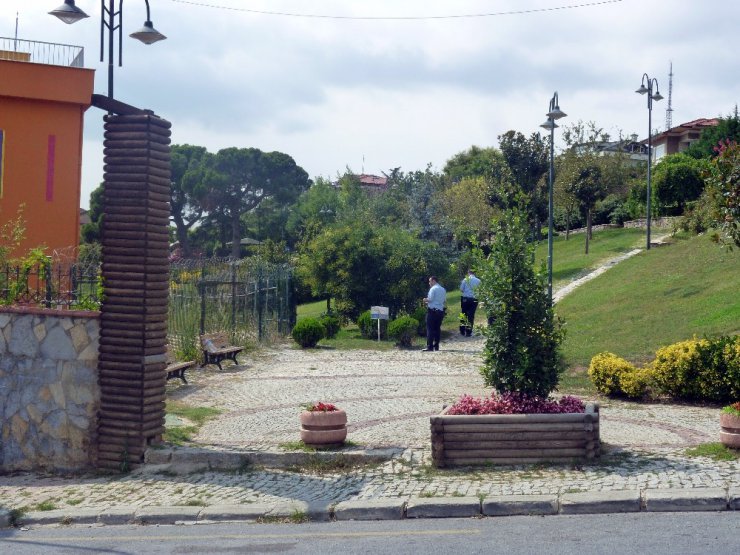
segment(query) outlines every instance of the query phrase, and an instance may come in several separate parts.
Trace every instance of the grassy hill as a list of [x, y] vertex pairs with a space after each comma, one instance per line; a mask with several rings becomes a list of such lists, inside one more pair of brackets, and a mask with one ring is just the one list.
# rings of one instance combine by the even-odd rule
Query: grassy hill
[[659, 347], [695, 336], [740, 333], [740, 252], [722, 250], [705, 236], [691, 237], [683, 235], [671, 239], [670, 244], [641, 253], [619, 264], [597, 278], [578, 288], [556, 305], [556, 313], [566, 321], [567, 335], [564, 345], [564, 353], [569, 367], [587, 366], [592, 356], [606, 349], [635, 362], [651, 360]]

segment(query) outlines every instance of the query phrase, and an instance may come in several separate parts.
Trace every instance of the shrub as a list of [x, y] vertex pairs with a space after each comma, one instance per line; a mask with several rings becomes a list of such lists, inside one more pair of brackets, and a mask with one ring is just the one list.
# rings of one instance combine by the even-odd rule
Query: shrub
[[425, 337], [426, 335], [426, 315], [427, 311], [425, 307], [419, 305], [414, 311], [411, 315], [411, 317], [418, 321], [417, 326], [416, 332], [418, 336]]
[[388, 336], [391, 338], [396, 340], [398, 345], [402, 347], [411, 347], [413, 339], [417, 332], [418, 325], [418, 321], [410, 316], [401, 316], [388, 324]]
[[630, 375], [634, 375], [636, 371], [635, 367], [627, 361], [609, 352], [603, 352], [593, 356], [588, 370], [588, 374], [594, 385], [599, 392], [605, 395], [618, 395], [623, 393], [622, 384], [623, 377]]
[[534, 269], [534, 245], [527, 240], [530, 230], [524, 213], [508, 209], [497, 224], [489, 256], [484, 258], [480, 252], [481, 263], [477, 265], [482, 283], [478, 290], [478, 296], [485, 304], [488, 315], [493, 318], [492, 323], [483, 330], [486, 340], [482, 372], [486, 384], [501, 392], [518, 392], [533, 396], [547, 397], [557, 386], [563, 367], [559, 349], [565, 334], [560, 322], [555, 316], [547, 292], [544, 266], [538, 273]]
[[[378, 331], [378, 325], [377, 321], [371, 318], [371, 313], [369, 310], [362, 313], [357, 319], [357, 324], [362, 337], [368, 339], [377, 339]], [[381, 320], [381, 339], [385, 339], [387, 335], [388, 320]]]
[[657, 386], [663, 392], [673, 397], [689, 399], [697, 396], [696, 381], [700, 359], [698, 351], [699, 340], [694, 339], [676, 343], [659, 349], [656, 353], [656, 357], [653, 363], [654, 373]]
[[332, 314], [327, 313], [322, 315], [318, 320], [324, 325], [326, 333], [325, 337], [328, 339], [333, 339], [337, 335], [341, 328], [341, 323], [338, 317]]
[[638, 399], [643, 398], [648, 392], [653, 381], [653, 369], [649, 366], [641, 368], [634, 368], [630, 371], [624, 372], [620, 378], [620, 390], [627, 398]]
[[293, 329], [291, 334], [293, 339], [303, 348], [310, 348], [315, 347], [320, 340], [326, 336], [326, 329], [319, 319], [315, 318], [305, 318], [298, 322]]

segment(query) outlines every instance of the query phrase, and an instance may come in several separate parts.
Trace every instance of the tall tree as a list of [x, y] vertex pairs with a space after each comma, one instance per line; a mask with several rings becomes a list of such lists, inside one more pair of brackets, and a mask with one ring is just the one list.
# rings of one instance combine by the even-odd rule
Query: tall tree
[[683, 213], [685, 203], [698, 199], [704, 188], [704, 181], [702, 174], [707, 170], [707, 161], [703, 159], [696, 159], [682, 153], [676, 153], [662, 158], [654, 168], [652, 181], [653, 191], [660, 213], [665, 213], [672, 209], [678, 216]]
[[549, 147], [548, 140], [543, 139], [540, 133], [534, 133], [528, 137], [519, 132], [510, 130], [498, 137], [500, 149], [506, 162], [510, 169], [514, 180], [521, 192], [526, 195], [528, 217], [533, 230], [533, 234], [536, 239], [540, 239], [540, 222], [547, 216], [547, 206], [546, 189], [542, 189], [541, 180], [542, 176], [549, 170]]
[[90, 223], [83, 225], [81, 231], [81, 238], [84, 243], [96, 243], [101, 241], [101, 227], [103, 215], [103, 203], [104, 187], [102, 183], [91, 192], [88, 215], [90, 219]]
[[206, 187], [204, 181], [209, 154], [204, 147], [185, 144], [172, 146], [171, 183], [170, 192], [171, 218], [175, 226], [176, 237], [183, 256], [187, 258], [193, 255], [188, 234], [195, 224], [201, 222], [203, 215], [203, 210], [201, 202], [206, 192]]
[[254, 209], [266, 198], [274, 198], [279, 204], [288, 204], [294, 202], [303, 191], [307, 190], [310, 184], [307, 173], [288, 155], [280, 152], [271, 152], [267, 153], [255, 148], [240, 148], [233, 147], [219, 150], [210, 162], [205, 178], [210, 190], [204, 202], [208, 210], [221, 213], [230, 223], [231, 255], [234, 259], [240, 256], [240, 243], [242, 231], [241, 218], [242, 214]]
[[585, 254], [589, 253], [589, 242], [591, 238], [591, 231], [592, 211], [597, 201], [605, 196], [600, 167], [596, 164], [591, 163], [583, 166], [579, 169], [575, 178], [569, 185], [569, 190], [579, 201], [581, 208], [586, 217], [586, 222], [587, 226], [585, 236]]

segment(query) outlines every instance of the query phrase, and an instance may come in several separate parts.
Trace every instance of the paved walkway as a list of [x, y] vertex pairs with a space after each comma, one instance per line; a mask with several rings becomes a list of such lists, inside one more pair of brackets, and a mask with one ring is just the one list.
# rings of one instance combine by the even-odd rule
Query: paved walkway
[[335, 403], [348, 411], [349, 435], [354, 450], [389, 449], [394, 453], [389, 461], [332, 471], [312, 465], [289, 469], [254, 468], [228, 472], [213, 472], [196, 457], [189, 473], [175, 473], [172, 466], [149, 465], [124, 476], [41, 476], [34, 474], [0, 475], [0, 507], [106, 511], [119, 507], [195, 507], [233, 505], [266, 507], [272, 511], [288, 502], [323, 503], [421, 498], [486, 497], [501, 495], [563, 495], [579, 492], [645, 491], [672, 489], [718, 488], [730, 492], [740, 487], [740, 460], [720, 462], [687, 454], [689, 447], [719, 440], [719, 409], [679, 405], [631, 403], [601, 400], [602, 459], [583, 465], [546, 465], [438, 471], [431, 466], [429, 418], [464, 393], [486, 395], [480, 374], [482, 338], [445, 337], [439, 352], [403, 351], [339, 351], [327, 348], [301, 350], [289, 345], [241, 357], [241, 365], [191, 372], [188, 385], [169, 382], [168, 397], [190, 405], [215, 407], [224, 411], [202, 427], [194, 443], [210, 452], [242, 452], [285, 453], [298, 438], [300, 405], [319, 400]]

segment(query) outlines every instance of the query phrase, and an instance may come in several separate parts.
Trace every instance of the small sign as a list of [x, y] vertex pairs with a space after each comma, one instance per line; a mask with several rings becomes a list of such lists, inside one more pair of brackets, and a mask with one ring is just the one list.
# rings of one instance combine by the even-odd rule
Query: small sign
[[370, 310], [372, 319], [385, 320], [389, 320], [389, 308], [380, 306], [372, 306]]

